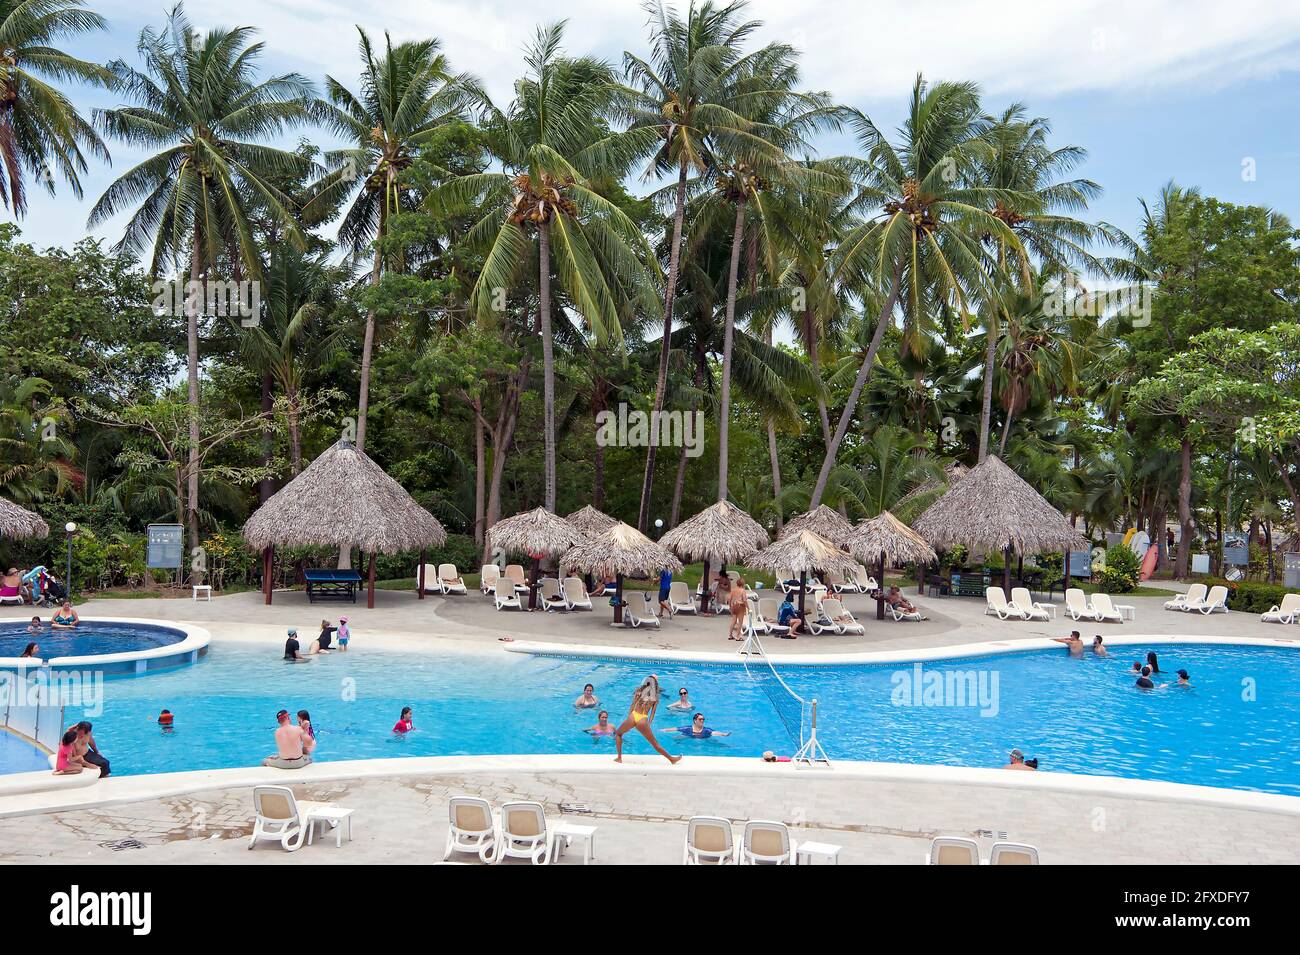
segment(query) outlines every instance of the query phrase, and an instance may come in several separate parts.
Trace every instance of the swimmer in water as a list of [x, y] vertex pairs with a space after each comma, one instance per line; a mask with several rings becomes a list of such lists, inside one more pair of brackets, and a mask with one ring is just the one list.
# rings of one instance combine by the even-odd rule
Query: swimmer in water
[[1185, 669], [1180, 669], [1176, 671], [1178, 679], [1173, 686], [1191, 687], [1189, 675], [1188, 671]]
[[718, 731], [706, 726], [704, 714], [698, 712], [693, 715], [692, 725], [679, 727], [677, 731], [684, 736], [697, 739], [705, 739], [715, 736], [723, 737], [731, 735], [729, 731]]
[[156, 719], [157, 724], [165, 732], [171, 732], [174, 727], [174, 715], [169, 709], [163, 709]]
[[1066, 645], [1071, 657], [1081, 658], [1083, 653], [1083, 643], [1079, 631], [1075, 630], [1067, 637], [1051, 638], [1055, 641]]
[[694, 709], [693, 705], [689, 699], [687, 689], [683, 687], [678, 690], [678, 700], [668, 705], [668, 709], [689, 711]]
[[1103, 640], [1102, 636], [1098, 634], [1093, 637], [1092, 650], [1095, 655], [1101, 657], [1107, 657], [1108, 654], [1103, 644]]
[[1158, 664], [1157, 654], [1153, 651], [1149, 651], [1146, 658], [1147, 664], [1150, 668], [1152, 674], [1158, 674], [1161, 672]]
[[597, 737], [615, 735], [616, 729], [608, 720], [608, 711], [602, 709], [598, 715], [598, 723], [584, 730], [584, 732]]
[[646, 677], [634, 692], [627, 717], [618, 728], [615, 734], [617, 753], [615, 762], [622, 762], [623, 736], [633, 728], [637, 729], [658, 753], [666, 758], [673, 765], [682, 759], [681, 755], [670, 755], [659, 743], [653, 733], [652, 724], [660, 700], [660, 689], [657, 677], [653, 674]]
[[573, 702], [574, 708], [583, 709], [595, 708], [599, 706], [599, 700], [594, 693], [594, 686], [589, 683], [584, 686], [582, 694]]
[[300, 645], [296, 629], [290, 628], [287, 632], [287, 638], [284, 650], [284, 655], [283, 659], [288, 662], [301, 662], [307, 659], [300, 653]]
[[393, 728], [392, 733], [399, 735], [403, 735], [410, 732], [414, 729], [412, 717], [412, 708], [408, 706], [402, 709], [400, 715], [399, 719]]

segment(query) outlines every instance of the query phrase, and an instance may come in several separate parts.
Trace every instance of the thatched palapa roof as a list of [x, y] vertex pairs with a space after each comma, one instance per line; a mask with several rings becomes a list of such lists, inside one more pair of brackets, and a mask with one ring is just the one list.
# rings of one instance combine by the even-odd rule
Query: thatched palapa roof
[[1074, 529], [1060, 512], [997, 457], [991, 456], [974, 468], [912, 523], [913, 529], [937, 549], [946, 551], [959, 544], [974, 553], [1000, 552], [1009, 546], [1020, 555], [1086, 549], [1088, 545], [1084, 537]]
[[0, 497], [0, 537], [15, 539], [25, 539], [35, 537], [46, 537], [49, 533], [48, 524], [37, 514], [23, 508]]
[[790, 536], [800, 531], [807, 530], [840, 546], [844, 546], [853, 532], [853, 526], [843, 515], [823, 503], [813, 510], [797, 516], [786, 522], [782, 537]]
[[437, 519], [417, 504], [404, 489], [365, 454], [346, 441], [339, 441], [316, 458], [305, 470], [265, 502], [246, 522], [241, 533], [255, 550], [273, 546], [304, 546], [359, 547], [363, 552], [388, 554], [444, 545], [447, 533]]
[[618, 523], [616, 519], [608, 515], [589, 504], [567, 516], [566, 520], [584, 533], [590, 535], [598, 535]]
[[856, 526], [848, 544], [849, 552], [858, 559], [869, 566], [879, 561], [882, 551], [888, 559], [898, 563], [914, 563], [929, 564], [937, 559], [936, 553], [926, 540], [892, 514], [886, 509], [875, 517], [862, 521]]
[[858, 561], [833, 542], [807, 529], [787, 533], [781, 538], [750, 557], [747, 562], [748, 566], [771, 571], [788, 570], [795, 575], [817, 572], [836, 574], [853, 569]]
[[687, 561], [706, 560], [713, 564], [744, 562], [754, 551], [768, 544], [768, 535], [761, 525], [742, 510], [727, 502], [720, 501], [697, 514], [662, 536], [659, 543]]
[[665, 568], [677, 573], [682, 570], [682, 564], [674, 554], [627, 524], [619, 522], [598, 536], [589, 537], [565, 553], [560, 559], [561, 566], [592, 574], [599, 578], [615, 577], [620, 575], [638, 577], [655, 575]]
[[553, 556], [564, 552], [585, 539], [584, 533], [568, 521], [542, 507], [538, 507], [499, 521], [489, 529], [488, 536], [490, 547], [509, 553], [526, 554], [532, 556]]

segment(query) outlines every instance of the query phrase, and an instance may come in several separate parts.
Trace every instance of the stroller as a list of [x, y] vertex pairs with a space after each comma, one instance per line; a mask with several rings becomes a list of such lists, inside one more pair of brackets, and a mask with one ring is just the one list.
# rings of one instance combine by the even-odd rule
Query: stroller
[[39, 600], [33, 600], [34, 605], [50, 609], [59, 608], [67, 597], [67, 590], [58, 580], [51, 576], [45, 579], [45, 586]]

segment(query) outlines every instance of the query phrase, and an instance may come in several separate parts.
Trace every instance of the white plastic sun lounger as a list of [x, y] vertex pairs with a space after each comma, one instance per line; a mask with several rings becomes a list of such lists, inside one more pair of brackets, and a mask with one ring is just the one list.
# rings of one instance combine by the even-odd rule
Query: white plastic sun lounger
[[449, 801], [449, 818], [450, 828], [443, 860], [449, 859], [453, 852], [475, 853], [483, 863], [493, 862], [493, 852], [497, 844], [497, 828], [490, 805], [484, 798], [468, 796], [453, 796]]
[[483, 595], [489, 596], [494, 593], [496, 584], [500, 577], [500, 569], [495, 563], [481, 566], [480, 583], [480, 590]]
[[986, 588], [986, 598], [987, 606], [985, 615], [996, 615], [999, 619], [1004, 621], [1013, 618], [1022, 620], [1027, 619], [1027, 614], [1013, 602], [1007, 600], [1005, 593], [1001, 587], [993, 586]]
[[1089, 605], [1086, 596], [1081, 588], [1068, 588], [1065, 594], [1066, 609], [1072, 619], [1077, 621], [1081, 619], [1098, 620], [1096, 610]]
[[1268, 623], [1280, 623], [1291, 624], [1295, 623], [1300, 615], [1300, 594], [1286, 593], [1280, 605], [1275, 605], [1268, 611], [1261, 615], [1261, 621]]
[[625, 613], [632, 627], [636, 628], [645, 625], [659, 628], [661, 621], [654, 613], [654, 606], [651, 602], [649, 594], [644, 591], [624, 591], [624, 599], [626, 603]]
[[1054, 618], [1054, 607], [1034, 601], [1028, 588], [1022, 587], [1012, 588], [1012, 603], [1025, 615], [1025, 619], [1040, 620], [1049, 620]]
[[542, 605], [548, 612], [568, 608], [562, 592], [561, 582], [557, 578], [547, 577], [542, 579], [539, 593], [539, 597]]
[[528, 585], [523, 567], [519, 564], [511, 564], [504, 567], [503, 575], [513, 583], [516, 593], [529, 591]]
[[696, 604], [692, 601], [689, 588], [685, 581], [675, 581], [670, 585], [669, 596], [669, 604], [673, 614], [680, 613], [696, 614], [697, 610]]
[[1216, 585], [1210, 589], [1205, 599], [1197, 602], [1189, 602], [1185, 610], [1189, 612], [1199, 612], [1206, 615], [1216, 612], [1228, 612], [1227, 601], [1228, 591], [1226, 586]]
[[1098, 622], [1112, 621], [1123, 624], [1123, 615], [1116, 609], [1110, 596], [1104, 593], [1097, 593], [1092, 596], [1091, 604]]
[[1038, 850], [1033, 846], [1022, 844], [999, 842], [992, 845], [990, 852], [989, 865], [1039, 865]]
[[1164, 609], [1186, 611], [1190, 604], [1203, 602], [1207, 594], [1207, 585], [1200, 583], [1195, 583], [1190, 585], [1186, 593], [1177, 595], [1172, 599], [1164, 604]]
[[791, 840], [788, 827], [784, 823], [764, 820], [750, 820], [745, 827], [738, 862], [742, 865], [772, 864], [781, 865], [793, 865], [796, 846]]
[[278, 841], [286, 851], [292, 852], [301, 847], [311, 824], [311, 814], [315, 809], [328, 809], [332, 804], [324, 802], [298, 801], [288, 786], [254, 786], [253, 794], [256, 817], [248, 848], [253, 849], [259, 840]]
[[927, 857], [927, 865], [980, 865], [978, 843], [970, 839], [954, 837], [936, 837], [932, 842]]
[[735, 848], [731, 823], [727, 820], [717, 817], [695, 816], [689, 819], [683, 855], [683, 865], [705, 865], [710, 864], [721, 865], [735, 862]]
[[550, 860], [551, 848], [544, 808], [540, 803], [529, 801], [506, 802], [501, 809], [500, 836], [494, 862], [498, 862], [508, 857], [529, 859], [534, 865], [546, 865]]
[[854, 571], [846, 569], [843, 573], [841, 582], [833, 584], [832, 589], [836, 594], [859, 594], [863, 592], [856, 578]]
[[779, 606], [774, 598], [760, 598], [755, 608], [751, 608], [763, 632], [780, 637], [788, 636], [791, 627], [779, 623]]
[[522, 606], [516, 593], [512, 581], [504, 577], [498, 579], [494, 587], [494, 604], [497, 611], [509, 608], [522, 611]]
[[810, 621], [810, 630], [815, 634], [819, 634], [826, 630], [830, 630], [839, 635], [850, 633], [861, 635], [865, 633], [864, 627], [852, 615], [838, 598], [827, 597], [820, 604], [820, 619]]
[[[437, 566], [437, 582], [443, 594], [463, 594], [467, 593], [466, 585], [461, 578], [455, 565], [451, 563], [444, 563]], [[428, 580], [426, 568], [426, 585]]]
[[575, 577], [566, 577], [562, 582], [562, 592], [566, 607], [570, 611], [577, 609], [593, 610], [591, 599], [581, 578]]

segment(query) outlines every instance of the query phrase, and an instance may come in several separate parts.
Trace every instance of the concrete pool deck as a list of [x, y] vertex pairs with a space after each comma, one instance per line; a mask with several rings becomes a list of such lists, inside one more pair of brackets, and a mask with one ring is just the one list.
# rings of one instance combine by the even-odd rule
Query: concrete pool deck
[[[538, 799], [556, 821], [561, 801], [586, 803], [593, 815], [563, 818], [598, 827], [597, 859], [603, 863], [678, 863], [687, 817], [697, 814], [721, 815], [739, 823], [751, 818], [777, 818], [800, 827], [793, 837], [840, 844], [844, 863], [919, 863], [933, 835], [969, 835], [986, 828], [1038, 846], [1045, 863], [1157, 863], [1300, 862], [1300, 798], [1092, 777], [839, 762], [831, 772], [695, 757], [674, 768], [648, 757], [635, 757], [622, 767], [597, 757], [434, 757], [315, 765], [297, 775], [257, 769], [113, 778], [67, 793], [0, 797], [0, 862], [114, 862], [242, 863], [304, 860], [324, 862], [424, 862], [440, 860], [446, 833], [446, 798], [455, 793], [482, 794], [496, 805], [506, 798]], [[255, 643], [277, 654], [289, 625], [311, 635], [319, 619], [347, 615], [354, 634], [352, 653], [368, 648], [502, 652], [501, 638], [583, 649], [734, 659], [739, 645], [727, 642], [725, 617], [666, 619], [661, 630], [612, 628], [610, 610], [597, 600], [595, 612], [564, 614], [495, 612], [489, 599], [477, 595], [419, 600], [409, 591], [377, 591], [377, 608], [335, 603], [310, 604], [301, 592], [279, 593], [269, 609], [255, 592], [195, 603], [188, 599], [92, 600], [78, 608], [82, 617], [126, 617], [195, 624], [210, 630], [215, 650], [224, 642]], [[1052, 622], [1002, 622], [986, 615], [978, 599], [911, 597], [933, 618], [920, 624], [875, 620], [873, 600], [850, 596], [845, 602], [867, 629], [865, 637], [820, 636], [766, 641], [774, 662], [829, 654], [864, 660], [979, 643], [1031, 646], [1074, 629], [1115, 642], [1226, 638], [1300, 648], [1300, 630], [1237, 613], [1208, 616], [1163, 611], [1164, 598], [1130, 598], [1137, 619], [1123, 624], [1074, 623], [1062, 611]], [[267, 844], [254, 853], [243, 850], [252, 820], [250, 785], [265, 781], [294, 785], [302, 798], [331, 800], [356, 809], [356, 841], [337, 851], [331, 837], [291, 855]], [[132, 838], [145, 848], [117, 851], [100, 844]], [[3, 608], [0, 620], [30, 618], [30, 610]], [[689, 786], [672, 782], [673, 773], [690, 778]]]

